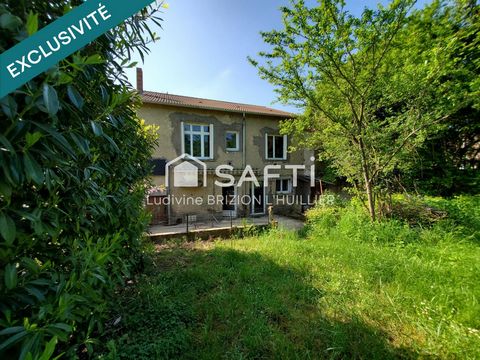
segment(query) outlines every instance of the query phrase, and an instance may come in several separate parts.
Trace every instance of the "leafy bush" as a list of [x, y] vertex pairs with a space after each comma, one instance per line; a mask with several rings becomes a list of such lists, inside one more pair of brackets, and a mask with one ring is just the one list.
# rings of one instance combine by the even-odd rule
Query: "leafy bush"
[[[142, 35], [147, 28], [146, 21], [153, 9], [149, 8], [105, 35], [0, 101], [0, 359], [45, 359], [63, 353], [72, 356], [80, 352], [91, 351], [97, 334], [101, 333], [109, 310], [108, 299], [131, 272], [141, 265], [143, 233], [148, 220], [142, 205], [146, 187], [145, 179], [149, 173], [149, 160], [154, 141], [152, 129], [145, 128], [135, 113], [141, 102], [127, 83], [122, 69], [131, 50], [145, 51], [147, 40]], [[0, 52], [5, 51], [41, 27], [55, 20], [81, 1], [20, 2], [9, 0], [0, 4]], [[123, 41], [128, 36], [130, 42]]]
[[447, 239], [459, 241], [480, 239], [480, 196], [462, 196], [449, 200], [438, 198], [406, 198], [402, 196], [395, 196], [393, 202], [393, 210], [390, 217], [373, 223], [370, 223], [366, 210], [358, 199], [353, 199], [348, 205], [338, 206], [317, 206], [307, 212], [307, 224], [311, 232], [355, 241], [368, 242], [388, 243], [400, 245], [417, 241], [432, 242], [443, 241]]
[[451, 199], [446, 199], [437, 197], [435, 198], [426, 198], [426, 202], [446, 212], [448, 215], [447, 219], [454, 223], [452, 225], [457, 231], [461, 231], [465, 236], [477, 241], [480, 241], [480, 195], [470, 196], [463, 195], [461, 196], [457, 196]]
[[306, 227], [304, 230], [308, 231], [311, 227], [315, 227], [319, 232], [325, 232], [325, 230], [335, 226], [339, 218], [339, 211], [345, 207], [349, 203], [345, 199], [340, 196], [335, 194], [328, 193], [321, 197], [317, 202], [316, 206], [310, 209], [306, 213], [306, 218], [307, 222]]
[[408, 222], [411, 225], [431, 225], [439, 220], [444, 219], [448, 216], [447, 212], [426, 202], [422, 197], [398, 195], [393, 197], [392, 206], [388, 215], [396, 219]]
[[476, 240], [480, 240], [480, 195], [470, 196], [459, 196], [449, 199], [438, 197], [417, 197], [401, 195], [396, 195], [393, 198], [390, 216], [398, 220], [406, 222], [411, 225], [425, 227], [430, 227], [435, 224], [439, 228], [448, 229], [463, 233], [464, 237]]

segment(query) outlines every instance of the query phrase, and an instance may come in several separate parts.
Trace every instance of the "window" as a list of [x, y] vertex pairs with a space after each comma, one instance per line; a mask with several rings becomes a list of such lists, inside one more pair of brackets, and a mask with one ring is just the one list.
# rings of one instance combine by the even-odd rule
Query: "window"
[[213, 158], [213, 125], [191, 124], [186, 124], [182, 123], [182, 146], [184, 153], [195, 157], [201, 159], [209, 159]]
[[238, 151], [239, 149], [239, 133], [235, 131], [227, 131], [226, 134], [226, 150], [229, 151]]
[[270, 135], [266, 134], [266, 159], [273, 160], [286, 160], [287, 156], [287, 136], [277, 135]]
[[290, 193], [291, 191], [291, 183], [290, 179], [276, 179], [276, 193]]

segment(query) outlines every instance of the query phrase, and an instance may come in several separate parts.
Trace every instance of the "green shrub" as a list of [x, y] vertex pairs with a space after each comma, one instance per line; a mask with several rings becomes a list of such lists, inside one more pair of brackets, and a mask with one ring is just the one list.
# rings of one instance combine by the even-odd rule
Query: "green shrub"
[[425, 198], [416, 196], [395, 195], [397, 196], [393, 196], [392, 204], [389, 215], [392, 218], [407, 222], [411, 225], [429, 226], [447, 217], [448, 215], [446, 211], [426, 202]]
[[479, 196], [464, 196], [448, 200], [439, 198], [406, 198], [402, 196], [394, 196], [393, 202], [398, 209], [393, 211], [390, 218], [385, 218], [381, 221], [371, 222], [365, 209], [359, 200], [354, 198], [348, 205], [336, 206], [328, 206], [318, 205], [307, 212], [307, 227], [309, 231], [317, 235], [332, 236], [339, 239], [343, 239], [352, 241], [386, 243], [401, 245], [420, 241], [432, 243], [440, 241], [451, 241], [480, 240], [479, 214], [480, 208]]
[[315, 207], [309, 209], [305, 214], [306, 220], [307, 229], [314, 227], [318, 230], [327, 229], [334, 226], [337, 222], [339, 218], [340, 210], [344, 208], [350, 204], [347, 200], [343, 198], [339, 195], [332, 193], [325, 193], [325, 195], [321, 196]]
[[426, 202], [444, 211], [448, 214], [447, 220], [452, 222], [451, 227], [455, 227], [456, 231], [460, 232], [466, 237], [480, 242], [480, 195], [471, 196], [461, 195], [463, 196], [458, 196], [451, 199], [445, 199], [437, 197], [433, 198], [426, 198]]
[[[147, 221], [143, 206], [151, 150], [154, 144], [153, 135], [137, 118], [136, 111], [140, 104], [139, 99], [126, 82], [122, 67], [128, 58], [127, 52], [136, 49], [145, 51], [146, 40], [141, 35], [149, 13], [145, 10], [142, 15], [129, 20], [0, 101], [0, 359], [47, 359], [62, 352], [73, 358], [78, 353], [92, 350], [97, 335], [102, 332], [110, 309], [108, 300], [131, 272], [141, 265], [143, 234]], [[36, 30], [35, 23], [42, 27], [62, 16], [70, 5], [80, 5], [82, 1], [29, 2], [8, 0], [0, 4], [0, 53], [10, 48]], [[128, 32], [131, 42], [119, 42]]]

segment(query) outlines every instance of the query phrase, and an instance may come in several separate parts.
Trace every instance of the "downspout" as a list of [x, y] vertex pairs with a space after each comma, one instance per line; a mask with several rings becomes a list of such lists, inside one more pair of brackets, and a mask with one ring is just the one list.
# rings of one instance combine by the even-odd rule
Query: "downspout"
[[168, 187], [167, 190], [167, 200], [168, 198], [167, 205], [167, 214], [168, 218], [167, 223], [168, 225], [172, 225], [172, 210], [171, 205], [172, 207], [170, 196], [170, 187]]
[[171, 204], [170, 193], [171, 195], [170, 188], [170, 175], [167, 179], [166, 177], [166, 183], [167, 201], [167, 218], [168, 216], [167, 223], [168, 225], [172, 225], [171, 220]]
[[[246, 165], [246, 116], [245, 112], [243, 112], [242, 119], [242, 145], [243, 149], [242, 154], [242, 169], [245, 169]], [[246, 190], [246, 186], [244, 182], [243, 187], [243, 195], [247, 194]], [[246, 215], [249, 214], [249, 210], [247, 205]]]
[[246, 116], [245, 112], [243, 112], [243, 116], [242, 131], [243, 131], [242, 138], [243, 151], [242, 154], [243, 154], [242, 165], [243, 169], [245, 168], [246, 164]]

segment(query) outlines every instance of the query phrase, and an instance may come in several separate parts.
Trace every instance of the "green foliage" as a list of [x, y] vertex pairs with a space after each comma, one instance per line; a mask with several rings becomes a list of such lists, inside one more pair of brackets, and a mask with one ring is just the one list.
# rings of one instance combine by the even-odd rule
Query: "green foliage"
[[385, 218], [380, 221], [370, 224], [361, 201], [355, 198], [349, 203], [344, 202], [340, 205], [330, 206], [317, 206], [307, 211], [306, 216], [308, 229], [313, 229], [317, 234], [321, 233], [331, 236], [338, 231], [340, 236], [349, 236], [360, 241], [377, 241], [382, 243], [403, 244], [413, 241], [422, 240], [425, 233], [438, 234], [431, 239], [455, 238], [459, 241], [480, 241], [480, 224], [479, 220], [480, 202], [480, 196], [460, 196], [448, 200], [436, 197], [417, 197], [401, 195], [393, 195], [390, 202], [388, 211], [384, 213]]
[[[449, 215], [445, 222], [458, 233], [462, 234], [463, 238], [466, 240], [471, 240], [480, 241], [480, 196], [466, 196], [462, 195], [448, 200], [436, 197], [437, 198], [426, 197], [425, 202], [431, 206], [446, 212]], [[451, 224], [447, 223], [451, 220]]]
[[[291, 6], [282, 8], [284, 29], [262, 33], [263, 40], [271, 47], [271, 51], [259, 53], [265, 60], [263, 65], [251, 59], [252, 64], [258, 67], [261, 77], [276, 85], [280, 100], [298, 105], [305, 113], [294, 121], [284, 121], [283, 132], [294, 135], [299, 145], [319, 150], [321, 160], [326, 160], [337, 171], [337, 175], [347, 179], [367, 201], [371, 219], [375, 219], [377, 207], [375, 203], [383, 194], [383, 189], [392, 190], [392, 175], [417, 165], [418, 153], [429, 149], [424, 147], [425, 141], [441, 131], [450, 131], [455, 117], [467, 108], [474, 109], [478, 107], [478, 74], [479, 64], [475, 55], [478, 51], [478, 5], [466, 6], [437, 2], [421, 11], [412, 11], [414, 1], [406, 0], [392, 1], [387, 7], [379, 6], [376, 10], [366, 9], [357, 17], [347, 12], [344, 1], [324, 0], [315, 7], [308, 7], [304, 1], [292, 1]], [[462, 156], [462, 162], [475, 156], [471, 149], [477, 149], [478, 137], [463, 121], [454, 146], [459, 146], [469, 136], [468, 150]], [[471, 111], [466, 120], [474, 123], [475, 113]], [[456, 168], [460, 170], [460, 163], [455, 163]]]
[[447, 212], [442, 210], [427, 203], [423, 197], [403, 196], [396, 195], [391, 197], [391, 201], [388, 207], [386, 215], [392, 218], [407, 222], [410, 226], [429, 226], [440, 220], [444, 219], [448, 216]]
[[433, 195], [450, 196], [454, 194], [467, 193], [474, 194], [480, 191], [479, 153], [480, 123], [478, 119], [480, 115], [478, 84], [480, 80], [480, 7], [478, 3], [467, 1], [458, 1], [453, 4], [436, 1], [423, 9], [412, 14], [402, 38], [410, 50], [400, 52], [395, 56], [407, 60], [414, 53], [423, 53], [436, 55], [430, 60], [430, 68], [439, 72], [440, 76], [435, 84], [439, 98], [443, 98], [455, 104], [455, 109], [449, 117], [439, 122], [424, 144], [405, 166], [401, 167], [397, 178], [403, 185], [421, 192]]
[[[128, 61], [128, 53], [136, 49], [145, 51], [148, 40], [143, 34], [148, 17], [155, 9], [150, 7], [124, 23], [1, 100], [0, 129], [0, 357], [7, 359], [48, 359], [62, 354], [72, 358], [79, 352], [91, 351], [103, 329], [110, 309], [109, 302], [115, 291], [142, 263], [142, 242], [147, 221], [143, 206], [150, 156], [154, 143], [152, 129], [145, 127], [136, 114], [141, 101], [127, 83], [122, 68]], [[72, 6], [80, 5], [82, 1], [29, 2], [12, 0], [0, 4], [0, 53], [61, 16]], [[132, 39], [130, 43], [119, 40], [126, 36]]]
[[[283, 230], [274, 230], [256, 237], [234, 240], [165, 246], [157, 254], [153, 265], [118, 297], [114, 319], [122, 318], [111, 330], [104, 343], [108, 344], [101, 359], [149, 359], [158, 358], [235, 359], [258, 358], [301, 359], [368, 359], [431, 358], [442, 359], [479, 357], [480, 338], [479, 303], [480, 285], [478, 281], [480, 250], [477, 243], [467, 240], [459, 225], [443, 220], [428, 228], [412, 227], [398, 219], [372, 223], [357, 199], [350, 204], [314, 208], [308, 214], [310, 226], [305, 237]], [[477, 198], [462, 197], [454, 200], [430, 199], [439, 208], [463, 209], [463, 215], [476, 216], [480, 208]]]

